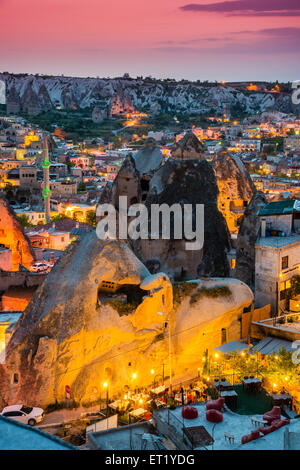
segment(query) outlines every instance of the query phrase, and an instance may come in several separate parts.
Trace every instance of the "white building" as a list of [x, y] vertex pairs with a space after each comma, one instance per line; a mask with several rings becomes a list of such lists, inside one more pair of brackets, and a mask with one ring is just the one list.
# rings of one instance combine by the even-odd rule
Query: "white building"
[[259, 139], [237, 139], [239, 140], [235, 140], [231, 141], [230, 146], [230, 150], [242, 151], [253, 152], [260, 152], [261, 148], [261, 140]]
[[255, 297], [257, 307], [261, 307], [267, 304], [271, 304], [272, 314], [280, 314], [289, 308], [288, 301], [291, 284], [291, 279], [296, 275], [300, 275], [300, 201], [290, 200], [286, 201], [278, 201], [267, 204], [259, 213], [261, 220], [261, 233], [256, 243], [255, 250]]

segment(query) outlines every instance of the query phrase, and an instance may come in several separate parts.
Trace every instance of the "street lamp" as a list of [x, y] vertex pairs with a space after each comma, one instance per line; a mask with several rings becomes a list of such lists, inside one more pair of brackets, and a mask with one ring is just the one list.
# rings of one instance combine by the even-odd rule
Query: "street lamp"
[[170, 392], [170, 396], [172, 393], [172, 354], [171, 335], [171, 324], [170, 313], [168, 314], [167, 315], [161, 312], [156, 312], [160, 315], [165, 317], [168, 323], [168, 332], [169, 350], [169, 361], [170, 379], [170, 384], [169, 388]]
[[106, 389], [106, 415], [108, 418], [109, 412], [109, 397], [108, 382], [105, 381], [103, 384], [104, 389]]

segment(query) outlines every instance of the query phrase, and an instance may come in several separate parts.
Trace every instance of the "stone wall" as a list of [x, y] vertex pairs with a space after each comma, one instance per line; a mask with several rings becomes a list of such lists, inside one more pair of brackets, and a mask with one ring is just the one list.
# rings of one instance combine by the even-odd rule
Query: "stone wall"
[[5, 292], [11, 287], [18, 287], [16, 286], [25, 287], [37, 287], [42, 284], [47, 276], [47, 274], [36, 273], [32, 273], [27, 271], [19, 271], [17, 272], [0, 272], [0, 291]]

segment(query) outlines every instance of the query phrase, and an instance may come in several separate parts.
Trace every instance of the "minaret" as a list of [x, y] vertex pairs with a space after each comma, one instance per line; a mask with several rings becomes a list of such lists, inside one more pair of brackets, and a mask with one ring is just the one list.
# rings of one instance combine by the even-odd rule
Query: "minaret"
[[49, 169], [51, 165], [50, 161], [49, 163], [48, 148], [47, 136], [45, 133], [43, 136], [43, 160], [42, 164], [43, 172], [43, 189], [42, 194], [44, 198], [45, 218], [45, 224], [51, 223], [50, 222], [50, 195], [51, 195], [49, 179]]

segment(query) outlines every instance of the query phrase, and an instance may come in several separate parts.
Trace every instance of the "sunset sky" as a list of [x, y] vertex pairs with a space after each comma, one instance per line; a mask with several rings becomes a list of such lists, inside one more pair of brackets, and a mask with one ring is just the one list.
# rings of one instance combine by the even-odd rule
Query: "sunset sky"
[[158, 77], [182, 78], [208, 80], [300, 80], [300, 0], [238, 0], [217, 2], [210, 0], [195, 0], [195, 4], [184, 0], [0, 0], [0, 71], [58, 74], [77, 76], [119, 76], [127, 72], [132, 76], [147, 75]]

